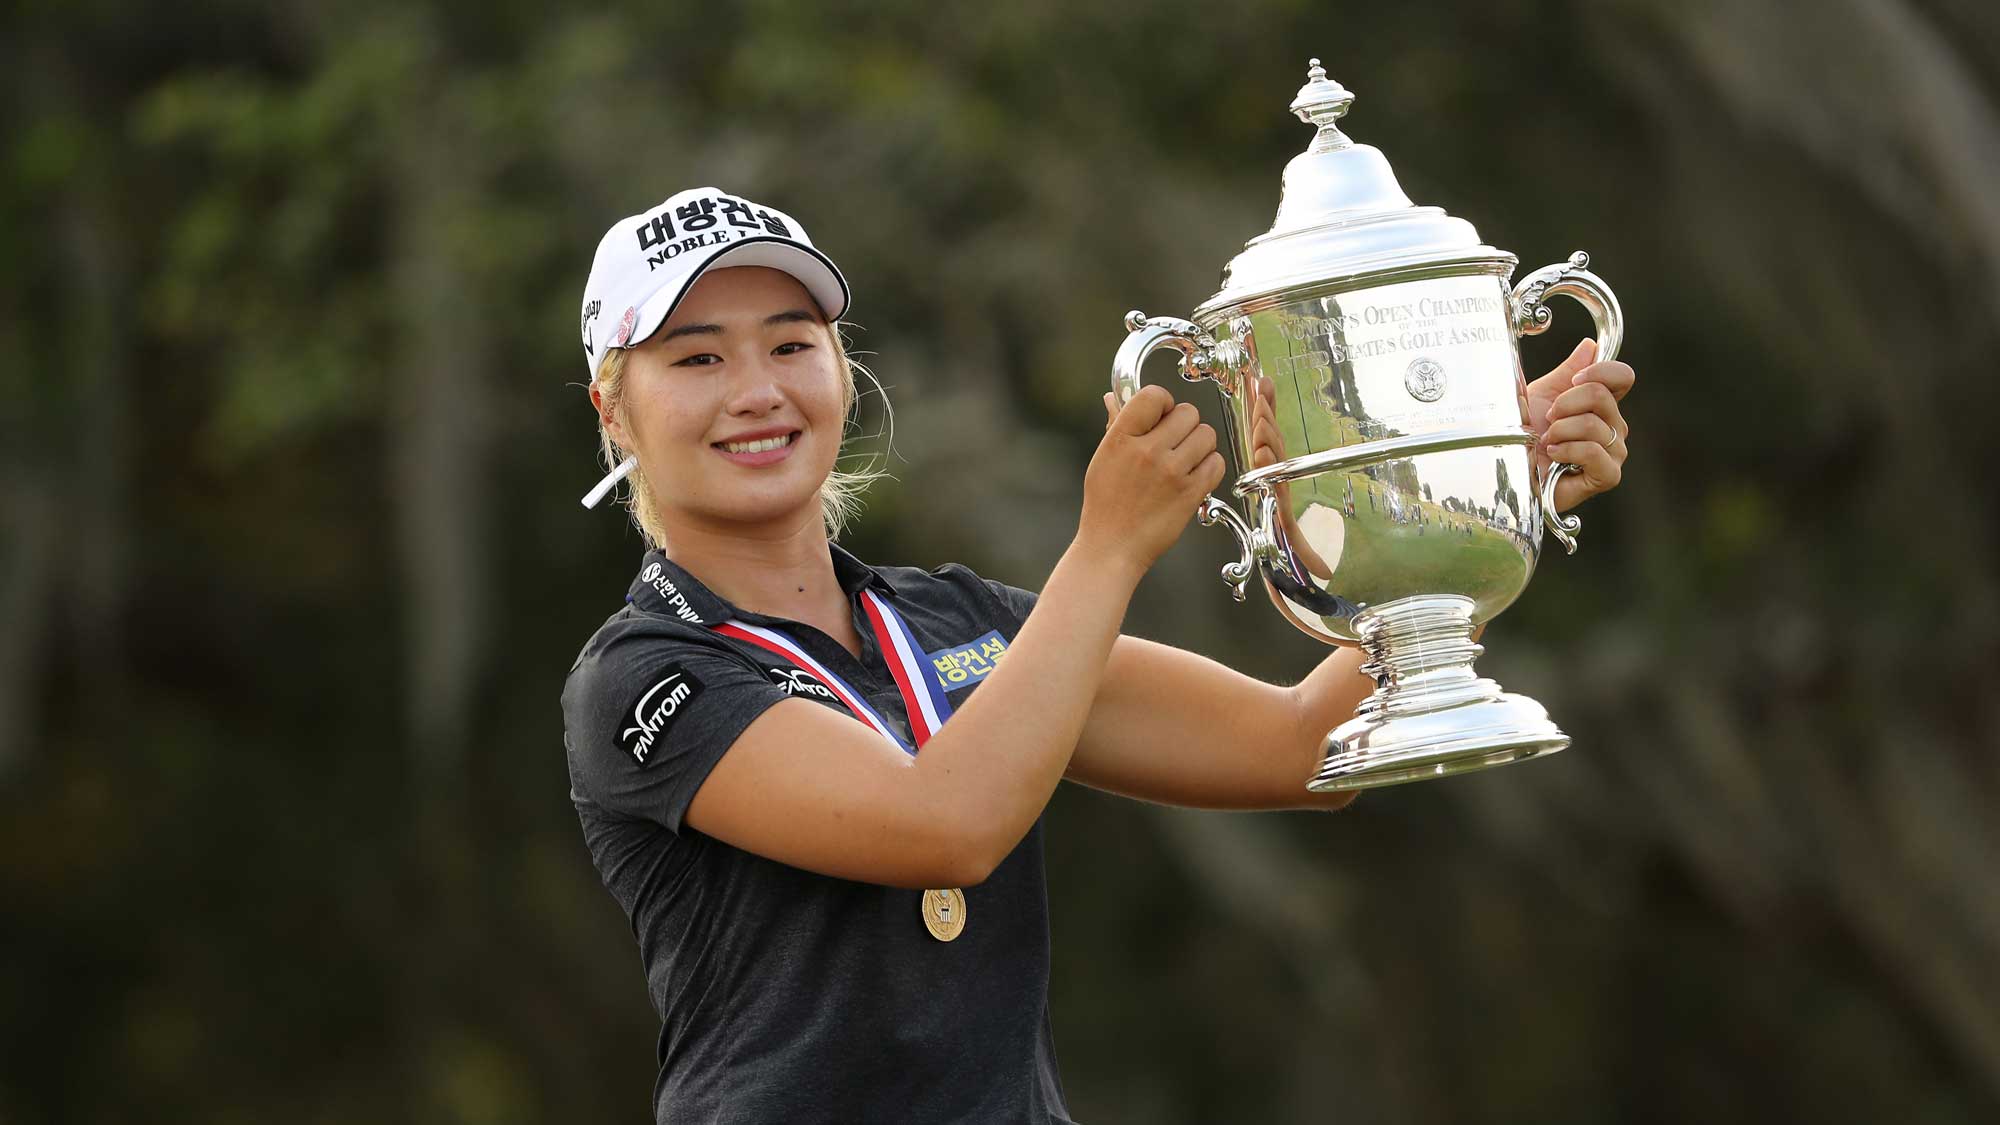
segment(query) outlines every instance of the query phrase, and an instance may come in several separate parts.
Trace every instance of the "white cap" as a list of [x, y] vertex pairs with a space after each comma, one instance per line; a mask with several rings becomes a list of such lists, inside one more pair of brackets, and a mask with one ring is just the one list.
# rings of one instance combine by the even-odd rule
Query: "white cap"
[[[813, 246], [802, 226], [793, 217], [708, 186], [677, 193], [656, 207], [615, 223], [600, 241], [582, 301], [581, 335], [592, 382], [608, 349], [634, 347], [654, 334], [705, 270], [727, 266], [765, 266], [791, 275], [805, 287], [830, 323], [845, 314], [850, 302], [849, 286], [833, 262]], [[585, 496], [584, 505], [592, 508], [637, 462], [629, 457]]]

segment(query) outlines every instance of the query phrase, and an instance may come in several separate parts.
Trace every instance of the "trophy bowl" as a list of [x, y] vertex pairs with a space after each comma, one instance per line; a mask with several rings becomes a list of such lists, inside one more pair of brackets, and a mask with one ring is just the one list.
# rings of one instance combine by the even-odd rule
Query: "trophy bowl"
[[1551, 321], [1547, 298], [1570, 295], [1595, 321], [1599, 360], [1615, 357], [1624, 331], [1618, 301], [1580, 252], [1511, 284], [1516, 256], [1482, 244], [1470, 223], [1410, 202], [1378, 149], [1353, 142], [1335, 125], [1354, 99], [1314, 61], [1291, 110], [1318, 130], [1309, 147], [1287, 166], [1276, 223], [1227, 265], [1220, 290], [1186, 320], [1132, 313], [1113, 367], [1113, 387], [1121, 404], [1137, 392], [1145, 359], [1159, 349], [1176, 350], [1184, 378], [1215, 382], [1224, 400], [1224, 438], [1238, 471], [1233, 489], [1248, 515], [1211, 496], [1199, 518], [1234, 531], [1242, 556], [1222, 569], [1238, 601], [1256, 576], [1284, 619], [1323, 642], [1361, 647], [1376, 688], [1351, 719], [1327, 735], [1321, 769], [1306, 785], [1313, 791], [1358, 789], [1467, 772], [1558, 751], [1570, 742], [1541, 705], [1474, 674], [1474, 631], [1520, 597], [1535, 569], [1544, 525], [1573, 553], [1578, 520], [1553, 511], [1555, 484], [1572, 466], [1555, 464], [1536, 482], [1518, 337], [1543, 332]]

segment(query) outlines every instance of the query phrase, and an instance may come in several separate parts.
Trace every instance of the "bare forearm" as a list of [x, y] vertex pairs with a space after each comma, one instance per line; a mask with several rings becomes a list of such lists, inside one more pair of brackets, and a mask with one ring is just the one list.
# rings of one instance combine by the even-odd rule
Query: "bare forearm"
[[1032, 613], [993, 672], [928, 743], [913, 763], [927, 805], [969, 827], [983, 857], [995, 862], [1009, 852], [1039, 816], [1067, 768], [1104, 675], [1106, 663], [1139, 575], [1073, 544], [1050, 575]]
[[[1323, 662], [1303, 681], [1292, 690], [1298, 702], [1306, 729], [1321, 731], [1321, 736], [1348, 720], [1376, 686], [1373, 680], [1359, 671], [1366, 658], [1358, 648], [1340, 648]], [[1353, 800], [1359, 791], [1319, 794], [1307, 793], [1297, 807], [1340, 808]], [[1472, 634], [1475, 641], [1484, 633], [1482, 624]], [[1320, 750], [1315, 750], [1314, 769], [1318, 767]]]
[[1300, 685], [1288, 689], [1264, 683], [1201, 656], [1127, 636], [1115, 648], [1105, 690], [1101, 693], [1070, 771], [1071, 779], [1137, 798], [1190, 807], [1249, 809], [1337, 807], [1351, 798], [1308, 793], [1303, 784], [1318, 767], [1324, 733], [1347, 718], [1372, 685], [1356, 673], [1360, 658], [1347, 650], [1335, 651]]
[[[1322, 759], [1326, 734], [1352, 717], [1360, 704], [1374, 688], [1374, 682], [1359, 671], [1365, 657], [1357, 648], [1337, 648], [1291, 691], [1298, 705], [1303, 726], [1311, 744], [1311, 762], [1307, 776], [1318, 769]], [[1301, 786], [1290, 807], [1313, 808], [1339, 808], [1352, 801], [1357, 793], [1311, 793]]]

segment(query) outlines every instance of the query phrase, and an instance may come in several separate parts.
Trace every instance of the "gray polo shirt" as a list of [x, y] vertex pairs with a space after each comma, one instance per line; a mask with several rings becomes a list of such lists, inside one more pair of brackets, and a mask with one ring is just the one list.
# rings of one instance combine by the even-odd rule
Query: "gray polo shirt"
[[832, 560], [862, 642], [861, 660], [809, 625], [738, 610], [658, 551], [646, 555], [625, 602], [583, 647], [561, 696], [572, 796], [595, 867], [631, 921], [661, 1026], [654, 1105], [659, 1123], [1068, 1122], [1048, 1019], [1049, 932], [1040, 822], [983, 884], [967, 889], [966, 930], [949, 944], [933, 939], [922, 924], [918, 892], [827, 877], [774, 862], [705, 836], [682, 822], [695, 791], [742, 731], [769, 706], [794, 695], [851, 714], [811, 672], [709, 627], [731, 619], [781, 631], [857, 692], [907, 740], [905, 706], [861, 605], [861, 589], [885, 596], [906, 622], [954, 708], [978, 688], [1022, 625], [1036, 597], [951, 564], [934, 570], [870, 567], [835, 545]]

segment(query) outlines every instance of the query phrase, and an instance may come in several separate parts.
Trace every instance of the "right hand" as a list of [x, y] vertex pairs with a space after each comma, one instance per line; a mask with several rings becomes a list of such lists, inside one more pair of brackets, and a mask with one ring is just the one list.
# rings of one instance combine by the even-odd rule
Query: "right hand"
[[1177, 539], [1202, 502], [1224, 477], [1225, 467], [1213, 427], [1202, 422], [1194, 405], [1176, 402], [1163, 387], [1148, 384], [1119, 410], [1111, 393], [1104, 396], [1108, 419], [1106, 433], [1086, 472], [1084, 506], [1077, 539], [1128, 562], [1143, 573]]

